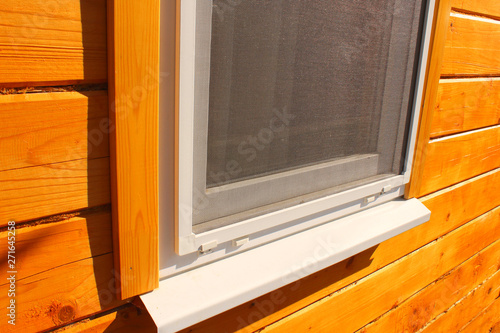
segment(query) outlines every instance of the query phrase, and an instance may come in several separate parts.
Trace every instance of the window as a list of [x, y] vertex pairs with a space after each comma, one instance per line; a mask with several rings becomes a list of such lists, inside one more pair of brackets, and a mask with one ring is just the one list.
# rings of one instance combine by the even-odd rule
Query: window
[[[370, 1], [332, 0], [177, 0], [177, 17], [171, 1], [162, 3], [161, 71], [178, 75], [166, 77], [160, 88], [160, 288], [142, 298], [159, 327], [168, 327], [168, 331], [176, 331], [334, 264], [428, 220], [431, 213], [416, 199], [403, 200], [404, 188], [409, 179], [435, 5], [435, 0], [378, 0]], [[171, 195], [169, 180], [175, 178], [175, 199]], [[175, 163], [175, 177], [171, 177], [169, 167]], [[178, 100], [174, 116], [174, 86]], [[168, 205], [175, 200], [175, 217]], [[174, 45], [178, 54], [174, 64]], [[175, 125], [175, 142], [171, 142]]]
[[225, 0], [197, 3], [196, 18], [194, 109], [195, 122], [194, 165], [194, 205], [193, 222], [196, 231], [204, 231], [260, 215], [264, 211], [273, 211], [362, 184], [400, 174], [403, 170], [403, 144], [408, 126], [411, 89], [417, 51], [416, 45], [421, 7], [421, 1], [398, 2], [394, 1], [241, 1], [228, 9]]
[[408, 164], [412, 153], [407, 149], [410, 136], [424, 13], [422, 0], [332, 1], [268, 1], [246, 0], [237, 1], [181, 1], [180, 17], [179, 146], [179, 217], [177, 252], [181, 254], [209, 250], [219, 244], [249, 237], [253, 234], [281, 225], [300, 224], [300, 220], [321, 212], [337, 217], [353, 212], [353, 207], [364, 208], [401, 196], [403, 186], [408, 180]]
[[203, 1], [180, 1], [178, 84], [177, 141], [178, 151], [176, 253], [181, 256], [210, 252], [216, 248], [245, 249], [400, 197], [409, 178], [414, 129], [415, 105], [418, 105], [419, 70], [426, 63], [420, 58], [426, 5], [422, 0], [405, 1], [399, 0], [355, 1], [292, 0], [282, 1], [247, 0], [229, 1], [225, 0]]

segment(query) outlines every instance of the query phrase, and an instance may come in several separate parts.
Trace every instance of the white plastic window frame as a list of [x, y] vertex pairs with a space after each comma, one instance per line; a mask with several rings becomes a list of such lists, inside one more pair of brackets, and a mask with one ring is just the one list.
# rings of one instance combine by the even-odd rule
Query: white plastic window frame
[[[404, 194], [404, 186], [409, 181], [417, 130], [428, 51], [430, 28], [433, 16], [433, 12], [428, 9], [418, 73], [410, 131], [403, 174], [364, 185], [342, 192], [324, 197], [291, 207], [245, 220], [241, 222], [221, 227], [210, 231], [199, 233], [193, 232], [193, 172], [195, 172], [195, 157], [193, 151], [195, 132], [195, 116], [194, 107], [195, 87], [194, 83], [196, 54], [195, 44], [196, 24], [196, 0], [180, 0], [180, 42], [179, 113], [179, 170], [178, 205], [179, 219], [176, 224], [176, 253], [181, 256], [196, 252], [209, 252], [223, 244], [230, 251], [245, 249], [309, 228], [358, 211], [396, 199]], [[319, 212], [324, 212], [322, 216], [310, 218]], [[267, 238], [265, 230], [273, 235]], [[433, 8], [431, 4], [427, 1], [428, 8]], [[280, 229], [280, 225], [287, 226]], [[200, 198], [205, 194], [200, 193]], [[240, 246], [247, 241], [246, 245]]]

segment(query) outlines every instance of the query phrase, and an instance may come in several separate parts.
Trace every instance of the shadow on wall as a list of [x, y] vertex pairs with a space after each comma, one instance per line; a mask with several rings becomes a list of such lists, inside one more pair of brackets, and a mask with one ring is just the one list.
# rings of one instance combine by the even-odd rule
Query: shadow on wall
[[[241, 330], [250, 332], [261, 327], [257, 326], [250, 328], [249, 326], [267, 317], [276, 316], [276, 320], [280, 319], [288, 314], [290, 310], [283, 314], [279, 314], [281, 310], [285, 309], [292, 306], [297, 310], [317, 301], [316, 293], [322, 290], [331, 290], [331, 294], [339, 289], [337, 286], [345, 285], [345, 280], [356, 281], [359, 277], [364, 275], [363, 271], [371, 265], [373, 256], [378, 246], [377, 245], [325, 269], [305, 277], [272, 292], [230, 310], [215, 317], [211, 318], [184, 330], [178, 333], [211, 332], [213, 328], [213, 323], [217, 323], [217, 330], [221, 332], [235, 332]], [[307, 271], [302, 273], [307, 276]], [[296, 276], [300, 278], [303, 276]]]
[[[109, 140], [110, 129], [109, 119], [108, 94], [96, 96], [99, 91], [107, 90], [107, 86], [99, 85], [85, 85], [81, 93], [88, 97], [88, 111], [87, 134], [88, 157], [87, 172], [88, 206], [92, 207], [100, 203], [98, 199], [104, 191], [108, 197], [107, 202], [111, 202], [110, 194], [111, 190], [110, 177]], [[91, 252], [93, 268], [93, 277], [96, 289], [88, 291], [97, 293], [96, 297], [88, 302], [99, 302], [94, 305], [97, 312], [105, 311], [124, 304], [118, 298], [117, 282], [120, 278], [118, 272], [114, 269], [111, 212], [111, 206], [99, 207], [105, 212], [87, 215], [87, 226], [89, 247]], [[106, 0], [92, 0], [86, 1], [80, 0], [80, 4], [83, 56], [83, 78], [85, 83], [102, 83], [100, 78], [107, 77], [107, 15]], [[107, 153], [105, 157], [93, 158], [95, 152], [107, 148]], [[95, 110], [105, 110], [100, 116], [94, 119]], [[104, 245], [106, 252], [101, 251]]]
[[[123, 301], [118, 299], [119, 291], [117, 282], [122, 281], [119, 270], [115, 269], [113, 253], [113, 233], [111, 221], [111, 206], [99, 206], [98, 209], [103, 211], [90, 214], [87, 220], [88, 238], [93, 260], [93, 277], [96, 289], [91, 292], [97, 292], [98, 304], [90, 304], [97, 307], [95, 313], [91, 318], [94, 323], [89, 325], [105, 332], [156, 332], [157, 328], [146, 310], [140, 306], [129, 304], [130, 300]], [[104, 99], [95, 97], [96, 90], [107, 89], [102, 85], [95, 85], [88, 86], [91, 91], [81, 92], [89, 97], [88, 148], [89, 161], [88, 166], [88, 203], [90, 208], [100, 203], [93, 198], [102, 196], [104, 192], [111, 197], [110, 168], [109, 148], [107, 157], [92, 158], [94, 151], [104, 150], [104, 146], [109, 147], [109, 140], [114, 131], [114, 127], [109, 121], [109, 96]], [[100, 78], [107, 77], [107, 54], [101, 51], [107, 49], [107, 0], [80, 0], [82, 28], [82, 38], [84, 61], [84, 81], [92, 83], [101, 83]], [[107, 110], [105, 117], [92, 118], [92, 109]], [[130, 103], [129, 96], [122, 96], [124, 103]], [[103, 244], [110, 250], [103, 254]], [[75, 330], [79, 331], [83, 327], [75, 325]], [[102, 181], [103, 175], [107, 177], [105, 184]], [[133, 102], [141, 102], [131, 98]], [[92, 181], [97, 178], [101, 181]], [[102, 191], [105, 185], [106, 191]], [[102, 62], [103, 56], [106, 61]]]
[[83, 66], [83, 78], [86, 83], [106, 83], [108, 71], [107, 60], [107, 19], [106, 0], [79, 0], [82, 26]]

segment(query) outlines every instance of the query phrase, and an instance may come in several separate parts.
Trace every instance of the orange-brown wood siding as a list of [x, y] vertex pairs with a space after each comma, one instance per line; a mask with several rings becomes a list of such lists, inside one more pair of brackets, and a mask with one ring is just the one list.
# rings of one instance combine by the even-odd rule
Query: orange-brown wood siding
[[[88, 323], [88, 331], [99, 332], [106, 330], [123, 332], [125, 328], [144, 327], [144, 332], [155, 330], [147, 313], [125, 301], [117, 301], [115, 283], [120, 277], [114, 266], [110, 198], [110, 159], [109, 136], [113, 129], [109, 124], [107, 80], [107, 19], [106, 0], [3, 0], [0, 9], [0, 248], [5, 256], [0, 262], [0, 332], [37, 332], [59, 328], [70, 331], [86, 331], [69, 324], [83, 320]], [[7, 323], [8, 286], [7, 281], [7, 222], [12, 220], [17, 224], [16, 247], [16, 327]]]

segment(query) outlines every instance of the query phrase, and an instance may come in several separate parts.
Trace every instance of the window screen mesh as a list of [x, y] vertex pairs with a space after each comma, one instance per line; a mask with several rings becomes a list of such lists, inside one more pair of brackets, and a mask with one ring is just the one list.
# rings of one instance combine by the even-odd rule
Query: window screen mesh
[[[405, 131], [407, 127], [412, 79], [415, 65], [418, 29], [414, 29], [416, 21], [420, 21], [421, 1], [403, 0], [242, 0], [238, 1], [214, 0], [212, 9], [207, 162], [206, 184], [210, 187], [360, 155], [377, 156], [376, 169], [369, 165], [372, 174], [399, 174], [402, 168]], [[343, 174], [335, 174], [330, 177], [344, 178]]]

